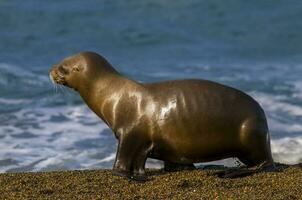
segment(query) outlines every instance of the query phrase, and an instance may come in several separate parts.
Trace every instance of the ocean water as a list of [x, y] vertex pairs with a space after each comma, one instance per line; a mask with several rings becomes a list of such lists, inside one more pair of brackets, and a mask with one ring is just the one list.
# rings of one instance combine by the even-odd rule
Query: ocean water
[[[91, 112], [76, 93], [66, 88], [54, 89], [48, 78], [48, 71], [50, 66], [66, 56], [86, 50], [95, 51], [107, 58], [119, 71], [136, 80], [146, 82], [183, 78], [197, 78], [208, 79], [232, 86], [242, 90], [254, 97], [263, 107], [267, 115], [272, 141], [273, 158], [277, 161], [291, 164], [302, 162], [302, 25], [302, 1], [256, 0], [252, 2], [233, 0], [225, 2], [216, 0], [209, 1], [201, 0], [159, 0], [103, 1], [89, 0], [85, 1], [49, 0], [38, 1], [34, 0], [0, 0], [0, 172], [17, 171], [43, 171], [69, 169], [111, 168], [115, 157], [117, 142], [108, 128], [96, 115]], [[160, 167], [162, 163], [150, 159], [148, 167]]]

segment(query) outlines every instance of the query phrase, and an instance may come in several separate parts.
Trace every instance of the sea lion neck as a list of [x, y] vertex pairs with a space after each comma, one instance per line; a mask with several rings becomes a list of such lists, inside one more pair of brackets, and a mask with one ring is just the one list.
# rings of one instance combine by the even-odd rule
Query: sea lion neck
[[96, 95], [100, 93], [110, 94], [112, 90], [112, 89], [118, 82], [116, 81], [121, 79], [119, 78], [123, 77], [119, 74], [117, 73], [105, 73], [101, 75], [103, 76], [96, 74], [94, 74], [94, 76], [87, 79], [79, 86], [77, 90], [81, 96], [85, 101], [89, 100], [91, 97]]
[[102, 76], [98, 79], [96, 79], [78, 90], [82, 98], [91, 110], [101, 118], [102, 118], [105, 123], [110, 126], [113, 126], [112, 119], [112, 115], [105, 111], [112, 109], [114, 105], [121, 101], [128, 95], [129, 91], [142, 91], [140, 92], [146, 91], [144, 87], [138, 83], [119, 74], [115, 73], [109, 73], [104, 76]]

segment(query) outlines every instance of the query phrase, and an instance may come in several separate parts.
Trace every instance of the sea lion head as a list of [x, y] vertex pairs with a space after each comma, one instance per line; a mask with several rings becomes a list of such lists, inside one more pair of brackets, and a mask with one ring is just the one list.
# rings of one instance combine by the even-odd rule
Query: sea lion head
[[79, 88], [88, 87], [88, 84], [91, 84], [94, 80], [98, 79], [103, 75], [109, 73], [117, 73], [105, 59], [101, 56], [93, 52], [82, 52], [77, 54], [67, 57], [57, 64], [53, 65], [49, 72], [49, 76], [52, 82], [58, 84], [66, 86], [74, 89], [79, 91]]

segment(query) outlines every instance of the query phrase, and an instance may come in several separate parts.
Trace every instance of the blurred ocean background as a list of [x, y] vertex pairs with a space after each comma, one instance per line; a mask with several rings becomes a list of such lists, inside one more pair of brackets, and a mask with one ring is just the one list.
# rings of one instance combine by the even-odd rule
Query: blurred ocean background
[[[56, 91], [48, 79], [48, 71], [51, 65], [72, 54], [85, 50], [95, 51], [106, 57], [117, 70], [138, 81], [149, 82], [171, 79], [188, 78], [196, 78], [209, 79], [241, 89], [257, 99], [265, 110], [268, 119], [272, 141], [273, 156], [276, 161], [292, 164], [302, 161], [302, 1], [266, 0], [243, 1], [197, 0], [131, 0], [127, 1], [67, 0], [0, 0], [0, 172], [17, 171], [41, 171], [71, 169], [111, 168], [115, 157], [117, 142], [109, 129], [96, 115], [91, 112], [76, 93], [66, 88]], [[160, 163], [154, 160], [149, 162], [150, 167], [159, 167]]]

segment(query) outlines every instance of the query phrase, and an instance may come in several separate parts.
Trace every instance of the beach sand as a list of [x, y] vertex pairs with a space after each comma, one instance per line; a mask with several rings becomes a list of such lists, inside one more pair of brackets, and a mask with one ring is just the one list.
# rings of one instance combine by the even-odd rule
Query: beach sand
[[6, 173], [0, 174], [0, 199], [99, 199], [275, 199], [302, 199], [302, 164], [288, 166], [283, 166], [281, 172], [272, 172], [260, 173], [244, 177], [233, 179], [227, 179], [219, 178], [214, 175], [215, 170], [211, 169], [205, 170], [201, 169], [190, 171], [186, 171], [166, 173], [159, 170], [148, 170], [148, 180], [144, 183], [140, 183], [112, 175], [111, 170], [94, 170], [47, 172], [15, 173]]

